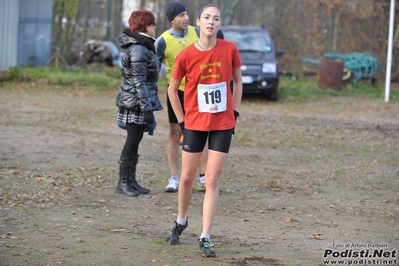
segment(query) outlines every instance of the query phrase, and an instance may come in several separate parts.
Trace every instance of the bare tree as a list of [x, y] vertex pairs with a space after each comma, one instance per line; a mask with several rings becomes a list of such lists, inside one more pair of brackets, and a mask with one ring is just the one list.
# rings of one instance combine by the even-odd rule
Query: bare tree
[[89, 23], [89, 18], [90, 18], [89, 14], [90, 10], [90, 5], [91, 1], [89, 0], [84, 0], [85, 3], [83, 11], [84, 16], [83, 33], [83, 41], [84, 43], [87, 39], [87, 35]]
[[[369, 53], [377, 58], [382, 66], [386, 63], [388, 31], [388, 22], [390, 9], [389, 1], [385, 0], [283, 0], [215, 0], [211, 2], [216, 4], [220, 7], [224, 24], [265, 26], [269, 29], [276, 46], [285, 50], [285, 54], [280, 60], [280, 69], [286, 69], [292, 72], [301, 72], [301, 58], [309, 56], [320, 56], [329, 51], [340, 53], [364, 52]], [[53, 0], [53, 46], [60, 46], [63, 53], [70, 53], [80, 49], [73, 46], [78, 46], [90, 39], [105, 40], [106, 36], [116, 44], [119, 36], [123, 29], [121, 22], [123, 0]], [[195, 25], [195, 21], [202, 6], [210, 2], [209, 0], [136, 0], [142, 8], [151, 8], [157, 20], [157, 35], [170, 28], [170, 23], [166, 17], [166, 6], [173, 1], [180, 1], [188, 8], [191, 25]], [[399, 55], [399, 31], [396, 25], [394, 51], [394, 59]], [[399, 79], [399, 66], [393, 59], [392, 72], [392, 79]], [[399, 21], [399, 0], [396, 0], [395, 20]], [[110, 22], [107, 34], [107, 22]]]
[[53, 11], [54, 9], [53, 18], [54, 23], [55, 21], [55, 26], [53, 30], [53, 46], [60, 47], [61, 53], [65, 54], [70, 53], [72, 45], [76, 38], [75, 31], [75, 23], [76, 15], [78, 14], [79, 0], [54, 0]]
[[146, 5], [146, 0], [140, 0], [140, 9], [145, 9]]
[[123, 29], [122, 18], [123, 4], [123, 0], [114, 0], [112, 1], [111, 12], [111, 18], [110, 23], [111, 21], [110, 30], [110, 36], [109, 40], [114, 41], [112, 42], [117, 43], [119, 35], [120, 35]]

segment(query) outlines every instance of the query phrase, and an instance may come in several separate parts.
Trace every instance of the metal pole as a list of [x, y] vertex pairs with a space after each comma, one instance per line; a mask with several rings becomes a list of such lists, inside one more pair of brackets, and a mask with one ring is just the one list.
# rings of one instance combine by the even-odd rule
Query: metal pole
[[388, 41], [387, 62], [386, 70], [385, 89], [385, 102], [387, 103], [389, 100], [390, 89], [391, 75], [392, 55], [393, 45], [393, 34], [394, 22], [395, 4], [395, 0], [391, 0], [390, 13], [389, 34]]

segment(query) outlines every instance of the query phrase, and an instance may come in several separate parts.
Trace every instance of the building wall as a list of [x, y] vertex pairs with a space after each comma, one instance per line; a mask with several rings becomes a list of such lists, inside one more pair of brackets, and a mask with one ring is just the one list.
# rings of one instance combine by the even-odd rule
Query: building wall
[[18, 24], [19, 4], [19, 0], [0, 0], [0, 71], [4, 71], [9, 69], [17, 64], [17, 44]]
[[50, 58], [51, 54], [52, 14], [52, 0], [19, 0], [19, 19], [18, 28], [17, 51], [17, 65], [21, 65], [40, 66], [45, 64]]

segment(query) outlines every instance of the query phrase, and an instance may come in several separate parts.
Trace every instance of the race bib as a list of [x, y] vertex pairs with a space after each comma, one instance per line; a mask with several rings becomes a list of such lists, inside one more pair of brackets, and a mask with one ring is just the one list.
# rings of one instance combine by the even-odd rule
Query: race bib
[[227, 108], [227, 89], [226, 82], [221, 83], [213, 84], [199, 84], [197, 88], [198, 88], [198, 100], [199, 112], [206, 113], [204, 112], [213, 113], [224, 112]]

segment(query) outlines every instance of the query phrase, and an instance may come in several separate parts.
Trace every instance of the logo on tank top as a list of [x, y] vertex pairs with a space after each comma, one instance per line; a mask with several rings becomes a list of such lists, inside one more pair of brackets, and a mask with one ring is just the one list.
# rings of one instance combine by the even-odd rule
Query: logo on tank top
[[184, 47], [186, 46], [187, 42], [187, 40], [185, 39], [183, 39], [179, 41], [179, 44]]

